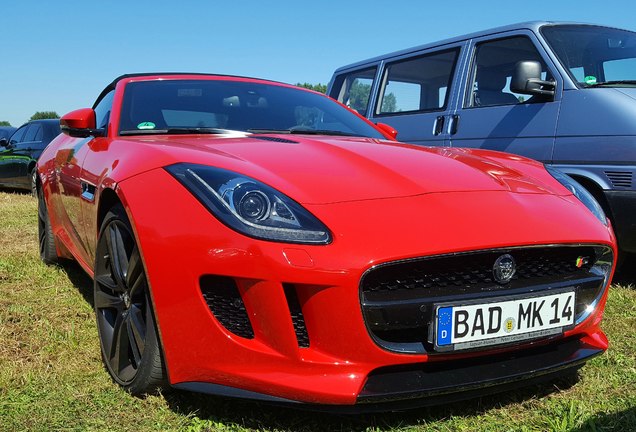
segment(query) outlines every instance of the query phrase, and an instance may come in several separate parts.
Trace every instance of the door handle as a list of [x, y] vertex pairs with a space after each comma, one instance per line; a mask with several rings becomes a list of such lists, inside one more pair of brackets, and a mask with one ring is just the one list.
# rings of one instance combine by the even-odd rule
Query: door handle
[[450, 135], [453, 135], [457, 133], [459, 122], [459, 115], [452, 115], [449, 124], [449, 131]]
[[433, 129], [432, 133], [436, 136], [441, 134], [443, 130], [445, 121], [445, 117], [443, 116], [437, 116], [435, 120], [433, 125]]

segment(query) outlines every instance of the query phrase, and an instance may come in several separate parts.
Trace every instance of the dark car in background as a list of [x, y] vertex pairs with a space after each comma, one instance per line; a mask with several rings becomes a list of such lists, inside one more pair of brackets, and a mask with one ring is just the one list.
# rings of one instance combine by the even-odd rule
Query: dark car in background
[[6, 145], [10, 137], [15, 131], [17, 129], [11, 126], [0, 126], [0, 145]]
[[23, 189], [34, 191], [35, 184], [33, 180], [36, 162], [43, 150], [60, 132], [59, 120], [55, 119], [48, 120], [37, 120], [31, 121], [21, 126], [5, 141], [0, 136], [0, 187]]

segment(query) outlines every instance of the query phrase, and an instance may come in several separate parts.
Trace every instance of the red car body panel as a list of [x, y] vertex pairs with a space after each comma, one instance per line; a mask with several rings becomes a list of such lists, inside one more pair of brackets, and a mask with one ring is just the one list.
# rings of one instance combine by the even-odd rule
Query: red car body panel
[[[375, 139], [278, 135], [296, 143], [257, 141], [253, 137], [231, 138], [203, 135], [117, 137], [123, 92], [127, 83], [157, 78], [139, 77], [118, 81], [107, 138], [77, 138], [61, 135], [46, 149], [39, 162], [40, 178], [60, 256], [72, 256], [92, 276], [102, 197], [114, 193], [125, 207], [139, 243], [150, 286], [169, 379], [172, 384], [193, 382], [212, 383], [306, 403], [354, 404], [372, 370], [391, 365], [449, 361], [511, 351], [554, 342], [554, 337], [475, 352], [430, 355], [395, 353], [382, 348], [369, 335], [360, 304], [360, 279], [376, 265], [415, 258], [482, 250], [549, 245], [606, 245], [616, 252], [612, 230], [605, 226], [537, 162], [503, 153], [462, 149], [417, 147]], [[327, 226], [334, 237], [328, 245], [303, 245], [257, 240], [238, 233], [214, 217], [202, 203], [162, 167], [184, 162], [221, 167], [255, 178], [294, 199]], [[235, 280], [254, 330], [253, 340], [233, 335], [217, 321], [201, 295], [199, 284], [203, 275], [227, 276]], [[607, 295], [606, 288], [591, 316], [559, 338], [577, 335], [586, 343], [603, 351], [608, 345], [599, 325]], [[310, 348], [299, 348], [283, 289], [288, 284], [295, 287], [311, 341]], [[95, 200], [83, 200], [79, 178], [95, 187]], [[238, 79], [179, 75], [161, 79]]]

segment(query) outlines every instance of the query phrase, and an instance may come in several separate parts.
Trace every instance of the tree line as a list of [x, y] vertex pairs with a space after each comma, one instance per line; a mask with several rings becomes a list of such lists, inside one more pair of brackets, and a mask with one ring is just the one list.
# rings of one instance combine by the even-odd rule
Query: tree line
[[[28, 121], [46, 119], [58, 119], [61, 117], [54, 111], [37, 111], [30, 117]], [[2, 120], [4, 121], [0, 121], [0, 126], [12, 126], [10, 122], [6, 121]]]

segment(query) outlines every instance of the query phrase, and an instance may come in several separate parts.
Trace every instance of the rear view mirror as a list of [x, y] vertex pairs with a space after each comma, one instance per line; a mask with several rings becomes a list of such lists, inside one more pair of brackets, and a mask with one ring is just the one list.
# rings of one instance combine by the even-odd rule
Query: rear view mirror
[[510, 87], [512, 92], [521, 94], [554, 96], [555, 82], [553, 81], [545, 81], [541, 79], [542, 68], [540, 63], [536, 61], [519, 61], [515, 66], [511, 80]]
[[83, 138], [91, 136], [105, 136], [105, 129], [95, 129], [96, 122], [94, 109], [89, 108], [78, 109], [63, 116], [60, 120], [60, 127], [62, 132], [72, 137], [76, 137]]
[[376, 123], [376, 127], [382, 132], [386, 135], [388, 134], [393, 140], [397, 140], [398, 131], [391, 126], [387, 124], [383, 123]]

